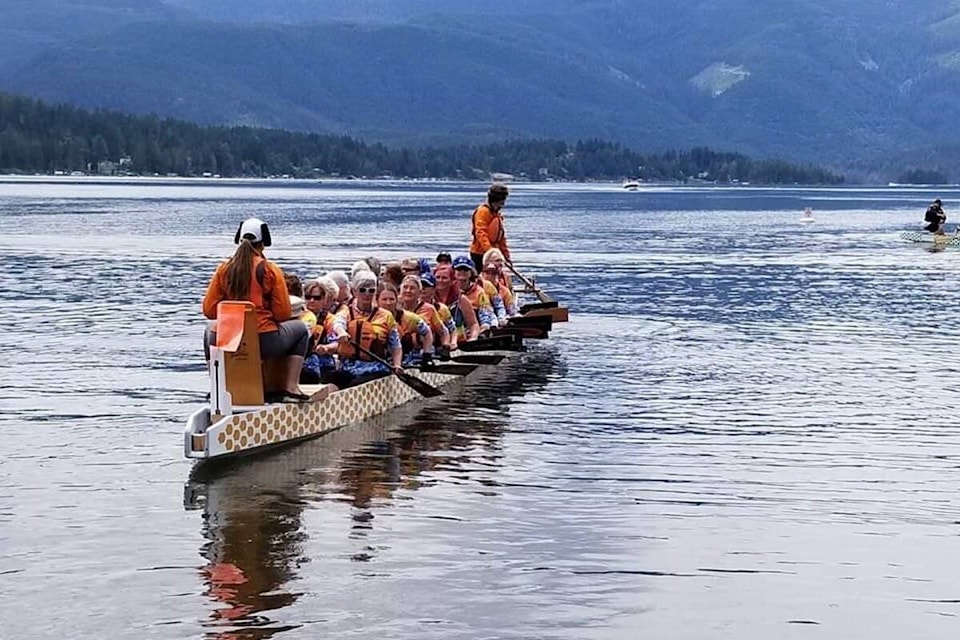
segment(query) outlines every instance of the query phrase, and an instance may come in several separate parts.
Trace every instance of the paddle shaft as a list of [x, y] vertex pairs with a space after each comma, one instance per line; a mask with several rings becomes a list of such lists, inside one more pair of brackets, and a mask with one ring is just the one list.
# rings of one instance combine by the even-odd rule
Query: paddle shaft
[[352, 344], [361, 352], [378, 362], [388, 367], [391, 372], [395, 375], [403, 382], [421, 394], [429, 397], [433, 396], [442, 395], [442, 391], [431, 385], [425, 381], [395, 369], [394, 366], [385, 359], [370, 351], [358, 343]]
[[535, 283], [519, 272], [513, 265], [514, 264], [508, 262], [507, 265], [510, 270], [529, 288], [534, 292], [538, 299], [545, 303], [554, 301], [551, 297], [537, 287]]

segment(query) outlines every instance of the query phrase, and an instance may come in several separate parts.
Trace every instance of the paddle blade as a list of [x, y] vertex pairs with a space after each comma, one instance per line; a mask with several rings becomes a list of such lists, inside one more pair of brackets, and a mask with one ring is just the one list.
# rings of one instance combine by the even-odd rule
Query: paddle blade
[[525, 315], [531, 311], [545, 309], [556, 308], [559, 304], [556, 300], [545, 302], [524, 304], [519, 308], [519, 312], [523, 315]]
[[427, 368], [422, 368], [423, 371], [452, 375], [466, 376], [476, 370], [477, 366], [478, 365], [450, 363], [448, 364], [437, 364]]
[[552, 318], [548, 315], [534, 315], [532, 316], [527, 316], [513, 317], [508, 319], [507, 327], [533, 326], [546, 328], [548, 331], [552, 326]]
[[476, 354], [465, 354], [453, 356], [451, 359], [457, 363], [464, 363], [480, 365], [497, 365], [507, 356], [496, 354], [484, 354], [478, 353]]
[[406, 373], [396, 373], [396, 374], [400, 380], [412, 388], [424, 397], [436, 397], [444, 394], [441, 390], [414, 376]]
[[501, 336], [505, 335], [512, 336], [519, 336], [523, 338], [538, 339], [545, 339], [549, 337], [549, 326], [519, 326], [513, 327], [510, 326], [493, 329], [492, 331], [495, 336]]
[[459, 343], [459, 350], [466, 352], [505, 350], [522, 350], [522, 340], [519, 335], [512, 334], [480, 338], [476, 340]]

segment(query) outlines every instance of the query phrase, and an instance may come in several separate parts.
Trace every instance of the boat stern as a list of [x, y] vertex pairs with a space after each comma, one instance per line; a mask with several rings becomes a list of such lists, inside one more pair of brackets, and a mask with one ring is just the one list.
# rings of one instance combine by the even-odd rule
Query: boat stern
[[190, 415], [184, 433], [184, 453], [187, 458], [204, 458], [208, 457], [207, 431], [211, 424], [211, 415], [209, 407], [203, 407]]

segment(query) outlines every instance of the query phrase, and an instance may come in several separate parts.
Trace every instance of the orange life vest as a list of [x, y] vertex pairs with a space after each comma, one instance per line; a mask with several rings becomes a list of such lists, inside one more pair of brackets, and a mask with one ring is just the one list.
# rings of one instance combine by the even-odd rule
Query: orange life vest
[[384, 316], [391, 317], [388, 312], [380, 308], [376, 307], [366, 316], [357, 313], [351, 305], [347, 310], [348, 314], [347, 331], [350, 338], [349, 342], [339, 344], [338, 353], [341, 358], [364, 360], [369, 361], [374, 359], [354, 347], [358, 344], [363, 348], [383, 358], [387, 358], [387, 338], [390, 328], [390, 324], [384, 321]]
[[426, 302], [420, 301], [413, 312], [425, 320], [434, 334], [435, 340], [439, 340], [443, 332], [444, 325], [440, 312], [436, 306]]
[[464, 291], [463, 294], [468, 300], [476, 312], [483, 308], [492, 307], [491, 303], [487, 294], [484, 286], [480, 286], [474, 281], [468, 291]]
[[400, 337], [402, 350], [405, 354], [417, 349], [421, 348], [421, 339], [417, 331], [421, 320], [420, 316], [410, 311], [405, 310], [401, 308], [397, 308], [394, 312], [394, 316]]

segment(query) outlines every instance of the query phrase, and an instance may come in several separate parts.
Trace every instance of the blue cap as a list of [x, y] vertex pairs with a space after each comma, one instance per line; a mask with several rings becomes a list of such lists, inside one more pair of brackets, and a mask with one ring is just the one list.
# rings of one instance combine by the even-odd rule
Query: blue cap
[[431, 287], [436, 287], [436, 279], [432, 273], [424, 273], [420, 275], [420, 281], [421, 285]]
[[452, 264], [453, 269], [455, 270], [463, 268], [467, 268], [471, 270], [476, 274], [476, 267], [473, 261], [470, 257], [461, 255], [453, 259]]

